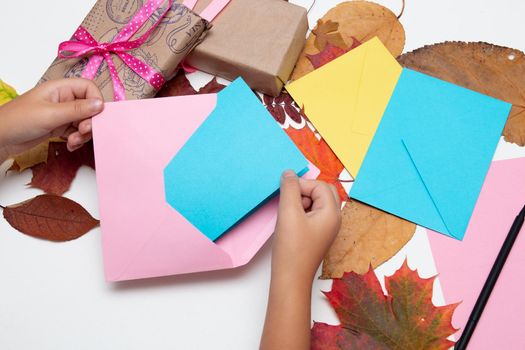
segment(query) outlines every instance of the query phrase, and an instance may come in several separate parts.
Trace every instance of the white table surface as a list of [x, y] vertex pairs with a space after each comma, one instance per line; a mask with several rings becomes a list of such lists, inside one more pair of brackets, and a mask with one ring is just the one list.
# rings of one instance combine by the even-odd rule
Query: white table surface
[[[73, 242], [57, 244], [27, 237], [12, 229], [4, 220], [0, 218], [0, 349], [230, 349], [257, 349], [264, 318], [270, 271], [271, 243], [266, 244], [250, 264], [240, 269], [112, 284], [104, 282], [100, 242], [100, 233], [98, 229]], [[46, 0], [10, 1], [2, 0], [0, 10], [0, 32], [2, 44], [0, 58], [0, 78], [13, 85], [21, 93], [33, 86], [55, 56], [57, 45], [71, 35], [93, 4], [95, 0]], [[517, 0], [490, 1], [486, 0], [408, 0], [402, 20], [407, 36], [405, 52], [424, 45], [449, 40], [483, 41], [525, 50], [525, 37], [523, 29], [525, 2]], [[411, 267], [417, 268], [425, 278], [436, 273], [425, 231], [419, 227], [416, 235], [403, 250], [377, 270], [378, 275], [392, 274], [407, 256]], [[33, 197], [41, 192], [24, 186], [30, 179], [30, 172], [4, 177], [5, 164], [0, 170], [0, 204], [11, 204]], [[82, 168], [66, 196], [79, 202], [98, 218], [95, 176], [93, 170]], [[319, 290], [329, 290], [331, 282], [315, 280], [313, 287], [312, 319], [337, 324], [337, 319]], [[502, 159], [525, 156], [525, 149], [501, 142], [495, 159]], [[318, 0], [309, 15], [311, 25], [329, 9], [341, 1]], [[203, 85], [211, 76], [201, 73], [190, 75], [194, 86]], [[378, 1], [398, 13], [401, 5], [401, 0]], [[434, 301], [439, 304], [444, 302], [437, 281]], [[307, 8], [311, 0], [295, 0]]]

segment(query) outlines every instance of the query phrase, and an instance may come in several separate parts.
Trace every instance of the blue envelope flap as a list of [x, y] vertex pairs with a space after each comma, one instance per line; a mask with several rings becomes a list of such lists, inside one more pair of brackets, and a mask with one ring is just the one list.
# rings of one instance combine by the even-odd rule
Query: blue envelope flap
[[211, 240], [215, 240], [279, 190], [280, 174], [287, 169], [291, 169], [300, 175], [304, 174], [309, 167], [305, 158], [260, 102], [243, 80], [238, 78], [218, 94], [216, 108], [195, 132], [165, 168], [164, 172], [166, 201]]
[[404, 69], [351, 191], [352, 197], [426, 227], [462, 240], [511, 107], [510, 104], [409, 69]]

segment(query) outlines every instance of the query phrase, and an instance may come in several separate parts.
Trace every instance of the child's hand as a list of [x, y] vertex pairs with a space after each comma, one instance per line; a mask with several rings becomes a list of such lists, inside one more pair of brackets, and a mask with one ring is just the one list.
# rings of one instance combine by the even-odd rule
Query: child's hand
[[272, 278], [281, 276], [288, 280], [292, 279], [297, 282], [303, 282], [305, 288], [310, 286], [319, 265], [338, 232], [341, 221], [340, 201], [336, 189], [332, 186], [320, 181], [299, 179], [292, 171], [288, 171], [283, 174], [281, 185], [281, 189], [278, 219], [276, 229], [272, 260]]
[[67, 140], [67, 146], [70, 151], [76, 150], [91, 139], [91, 117], [103, 111], [103, 98], [98, 88], [92, 81], [78, 78], [70, 78], [46, 82], [36, 87], [6, 104], [0, 107], [0, 157], [18, 154], [52, 137], [61, 137]]
[[272, 255], [272, 273], [266, 319], [260, 347], [261, 350], [288, 349], [310, 350], [310, 333], [311, 319], [310, 306], [312, 281], [319, 265], [338, 232], [341, 221], [340, 203], [338, 194], [334, 187], [319, 181], [298, 179], [294, 172], [287, 171], [282, 176], [279, 210]]

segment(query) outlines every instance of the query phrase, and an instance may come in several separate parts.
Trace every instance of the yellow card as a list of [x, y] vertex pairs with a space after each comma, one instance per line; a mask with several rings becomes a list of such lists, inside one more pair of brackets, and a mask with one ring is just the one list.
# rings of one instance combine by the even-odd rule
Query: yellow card
[[286, 88], [298, 105], [304, 108], [305, 113], [318, 131], [354, 178], [357, 174], [399, 78], [402, 68], [381, 41], [376, 37], [290, 84]]

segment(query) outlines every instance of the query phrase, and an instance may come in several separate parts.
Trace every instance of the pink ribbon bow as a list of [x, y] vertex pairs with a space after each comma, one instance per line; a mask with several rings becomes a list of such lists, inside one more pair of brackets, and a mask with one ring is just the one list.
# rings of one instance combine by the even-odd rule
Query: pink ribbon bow
[[168, 5], [154, 23], [151, 28], [136, 40], [129, 40], [144, 24], [165, 0], [149, 0], [134, 16], [130, 22], [118, 33], [112, 42], [108, 43], [98, 43], [86, 29], [81, 26], [77, 29], [73, 36], [76, 40], [62, 42], [58, 47], [58, 58], [76, 58], [90, 55], [90, 58], [81, 76], [91, 80], [95, 77], [100, 66], [105, 59], [112, 79], [114, 94], [114, 101], [125, 100], [125, 90], [119, 77], [114, 63], [111, 57], [111, 53], [115, 54], [128, 66], [137, 74], [150, 84], [154, 89], [159, 90], [164, 84], [165, 80], [163, 76], [150, 66], [139, 59], [126, 52], [139, 47], [147, 41], [153, 31], [160, 23], [166, 14], [171, 8], [173, 0], [168, 0]]

